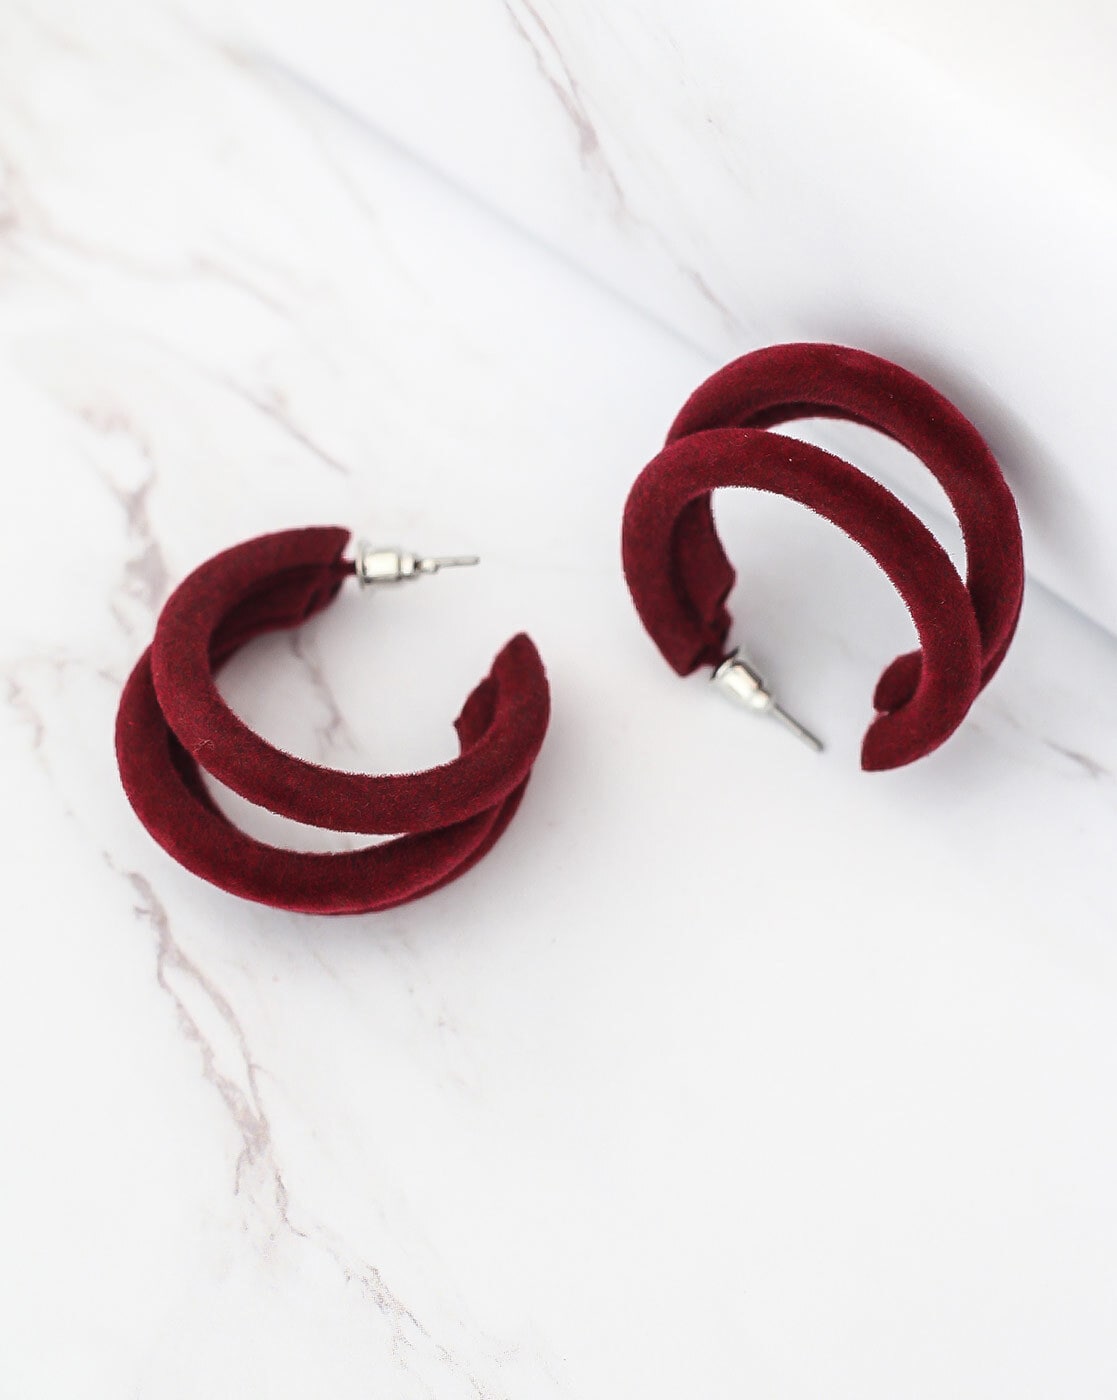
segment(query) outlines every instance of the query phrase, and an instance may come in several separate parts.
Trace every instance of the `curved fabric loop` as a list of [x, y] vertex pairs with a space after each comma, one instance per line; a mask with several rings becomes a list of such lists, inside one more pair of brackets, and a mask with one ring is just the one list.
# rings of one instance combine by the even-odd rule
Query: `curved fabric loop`
[[[233, 895], [296, 912], [330, 914], [371, 912], [391, 908], [439, 888], [464, 873], [491, 848], [515, 813], [526, 785], [526, 778], [493, 810], [441, 831], [400, 837], [359, 851], [333, 853], [302, 853], [278, 848], [252, 838], [235, 826], [217, 807], [202, 780], [197, 765], [177, 741], [160, 710], [151, 675], [150, 650], [145, 652], [126, 684], [117, 720], [117, 755], [124, 787], [138, 817], [153, 838], [186, 869]], [[463, 744], [477, 736], [463, 724]]]
[[722, 660], [729, 619], [724, 606], [734, 576], [713, 528], [709, 494], [718, 487], [741, 486], [773, 492], [800, 502], [841, 528], [873, 557], [894, 584], [912, 615], [922, 646], [922, 662], [911, 697], [873, 721], [862, 744], [862, 767], [871, 770], [899, 767], [936, 748], [958, 727], [981, 687], [981, 639], [969, 595], [945, 551], [912, 512], [873, 479], [822, 449], [758, 429], [726, 428], [692, 433], [670, 443], [643, 471], [632, 489], [625, 511], [623, 546], [624, 571], [641, 620], [670, 664], [681, 674]]
[[[1022, 604], [1024, 580], [1022, 537], [1015, 502], [998, 464], [975, 426], [945, 397], [919, 377], [885, 359], [850, 347], [805, 343], [767, 347], [734, 360], [703, 383], [683, 407], [668, 435], [669, 444], [695, 432], [722, 427], [768, 427], [808, 417], [832, 417], [857, 422], [881, 431], [917, 455], [941, 484], [957, 515], [965, 544], [967, 561], [966, 584], [982, 643], [981, 686], [987, 684], [1000, 665], [1015, 632]], [[897, 658], [883, 673], [874, 698], [879, 710], [896, 710], [913, 697], [919, 680], [920, 654], [916, 652]], [[716, 550], [724, 563], [696, 566], [703, 579], [728, 566], [714, 531], [708, 503], [696, 503], [682, 533], [695, 535], [694, 548], [701, 554]]]
[[[169, 854], [194, 873], [232, 894], [297, 912], [339, 914], [383, 910], [442, 887], [472, 867], [496, 842], [519, 806], [549, 719], [549, 690], [541, 661], [531, 640], [521, 633], [502, 649], [489, 674], [469, 696], [456, 723], [462, 757], [425, 773], [393, 775], [388, 781], [334, 772], [275, 751], [208, 695], [214, 670], [249, 638], [276, 627], [293, 626], [328, 605], [354, 566], [340, 557], [349, 536], [345, 530], [318, 528], [262, 537], [221, 555], [190, 577], [203, 585], [175, 593], [174, 629], [164, 638], [162, 694], [155, 673], [163, 618], [153, 645], [142, 655], [125, 687], [117, 716], [116, 751], [124, 789], [142, 824]], [[216, 805], [202, 778], [199, 765], [235, 790], [298, 821], [335, 830], [349, 829], [346, 815], [325, 811], [316, 788], [323, 776], [365, 782], [365, 832], [405, 833], [363, 850], [326, 854], [293, 852], [258, 841], [237, 828]], [[193, 683], [199, 678], [198, 641], [187, 638], [191, 606], [206, 659], [199, 709], [183, 702], [178, 663]], [[212, 736], [222, 771], [210, 763], [211, 748], [202, 729], [206, 716], [252, 736], [243, 748], [229, 742], [228, 728]], [[301, 793], [276, 781], [267, 768], [274, 762], [286, 781], [294, 764], [303, 771]], [[258, 764], [263, 754], [264, 772], [246, 773], [242, 765]], [[252, 795], [260, 789], [280, 798], [270, 803]], [[349, 799], [358, 788], [343, 783], [342, 792]], [[385, 804], [375, 816], [373, 793]], [[175, 723], [166, 711], [169, 694]], [[476, 793], [490, 796], [479, 806]]]
[[307, 824], [333, 830], [371, 834], [432, 831], [486, 812], [519, 785], [535, 761], [548, 722], [548, 695], [542, 664], [532, 642], [521, 633], [501, 651], [492, 670], [497, 705], [491, 723], [478, 741], [455, 760], [423, 772], [381, 775], [342, 772], [303, 760], [273, 747], [235, 715], [219, 693], [214, 680], [214, 667], [249, 636], [274, 627], [293, 625], [332, 598], [351, 567], [340, 559], [349, 534], [337, 528], [319, 527], [263, 536], [226, 550], [198, 568], [170, 596], [161, 614], [152, 648], [152, 673], [160, 707], [181, 744], [209, 773], [250, 802]]

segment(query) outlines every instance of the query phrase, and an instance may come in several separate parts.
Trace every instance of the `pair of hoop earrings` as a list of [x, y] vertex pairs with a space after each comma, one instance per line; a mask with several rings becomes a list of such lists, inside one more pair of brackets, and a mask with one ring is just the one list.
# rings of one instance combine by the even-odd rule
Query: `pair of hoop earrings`
[[[876, 714], [862, 745], [865, 770], [900, 767], [932, 751], [954, 732], [1005, 656], [1020, 614], [1024, 575], [1019, 522], [1011, 491], [975, 426], [930, 385], [890, 362], [854, 349], [810, 344], [771, 347], [737, 359], [706, 381], [684, 406], [659, 453], [637, 478], [624, 509], [622, 563], [638, 615], [666, 660], [682, 676], [708, 664], [718, 685], [751, 709], [776, 715], [816, 748], [819, 742], [776, 705], [760, 678], [727, 643], [731, 619], [725, 604], [736, 577], [713, 526], [712, 491], [726, 485], [784, 494], [836, 524], [873, 557], [896, 587], [915, 623], [921, 647], [888, 665], [873, 694]], [[125, 685], [117, 717], [116, 750], [124, 789], [141, 822], [164, 849], [190, 871], [235, 895], [302, 913], [352, 913], [386, 909], [440, 888], [468, 870], [493, 846], [519, 806], [547, 728], [551, 697], [540, 654], [525, 633], [507, 643], [455, 722], [462, 753], [454, 761], [416, 774], [349, 774], [300, 760], [269, 745], [230, 710], [216, 689], [215, 674], [241, 645], [263, 632], [298, 625], [330, 604], [349, 578], [374, 589], [476, 559], [431, 560], [361, 544], [347, 560], [348, 531], [319, 526], [264, 536], [233, 547], [203, 564], [176, 589], [161, 612], [154, 639]], [[876, 428], [915, 453], [939, 481], [957, 514], [967, 552], [965, 581], [931, 533], [894, 495], [843, 459], [769, 429], [806, 416], [842, 418]], [[249, 837], [225, 817], [204, 783], [202, 769], [252, 803], [311, 826], [394, 838], [357, 851], [323, 855], [282, 850]]]

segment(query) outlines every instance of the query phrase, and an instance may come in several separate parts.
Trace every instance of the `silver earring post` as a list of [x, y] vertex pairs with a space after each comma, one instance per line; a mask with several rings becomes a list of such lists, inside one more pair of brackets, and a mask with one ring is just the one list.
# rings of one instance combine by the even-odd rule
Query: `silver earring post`
[[356, 548], [355, 572], [361, 587], [398, 582], [434, 574], [445, 568], [474, 566], [480, 563], [479, 556], [461, 556], [427, 557], [395, 548], [376, 547], [365, 541], [359, 541]]
[[713, 672], [711, 680], [727, 697], [755, 713], [770, 714], [816, 752], [823, 752], [823, 743], [781, 707], [766, 688], [761, 676], [744, 661], [736, 649]]

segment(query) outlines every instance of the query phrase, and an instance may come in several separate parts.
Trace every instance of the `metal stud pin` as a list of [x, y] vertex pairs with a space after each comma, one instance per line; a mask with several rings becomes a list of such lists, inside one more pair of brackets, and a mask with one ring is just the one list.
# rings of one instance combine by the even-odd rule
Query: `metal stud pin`
[[766, 688], [760, 675], [754, 670], [734, 651], [712, 672], [711, 681], [732, 700], [757, 713], [771, 714], [803, 742], [817, 752], [823, 751], [823, 743], [781, 707]]
[[356, 550], [356, 575], [361, 587], [387, 583], [394, 583], [436, 573], [444, 568], [474, 566], [480, 562], [478, 556], [425, 557], [395, 548], [374, 547], [366, 541], [359, 541]]

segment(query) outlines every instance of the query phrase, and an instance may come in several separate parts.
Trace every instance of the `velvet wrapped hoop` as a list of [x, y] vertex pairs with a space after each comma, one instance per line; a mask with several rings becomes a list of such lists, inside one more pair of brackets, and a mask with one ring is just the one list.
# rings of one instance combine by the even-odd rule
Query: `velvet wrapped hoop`
[[[226, 551], [201, 566], [172, 595], [162, 612], [153, 644], [140, 659], [123, 692], [116, 725], [117, 758], [125, 791], [142, 823], [165, 850], [194, 873], [235, 895], [303, 913], [352, 913], [388, 908], [440, 887], [468, 870], [493, 845], [517, 809], [549, 721], [549, 691], [541, 660], [530, 638], [521, 633], [503, 648], [455, 722], [462, 751], [457, 759], [421, 773], [385, 775], [347, 774], [298, 759], [267, 744], [229, 709], [215, 687], [214, 673], [241, 645], [262, 632], [297, 625], [331, 603], [355, 565], [342, 558], [349, 532], [333, 527], [315, 527], [260, 537]], [[321, 854], [282, 850], [247, 836], [220, 811], [201, 778], [200, 767], [256, 804], [311, 826], [392, 835], [395, 839], [352, 852]]]
[[[1002, 661], [1019, 620], [1024, 578], [1021, 534], [1015, 503], [998, 465], [976, 428], [941, 394], [909, 371], [865, 352], [832, 345], [800, 344], [770, 347], [742, 357], [716, 373], [693, 394], [674, 422], [664, 449], [640, 474], [626, 504], [622, 545], [625, 574], [640, 618], [667, 661], [680, 675], [724, 660], [730, 619], [725, 603], [736, 577], [715, 530], [710, 495], [719, 486], [746, 486], [788, 496], [829, 519], [870, 553], [895, 585], [913, 617], [922, 649], [897, 658], [883, 672], [873, 698], [878, 714], [865, 736], [861, 765], [870, 770], [896, 767], [923, 756], [950, 736]], [[917, 454], [940, 482], [958, 516], [968, 557], [965, 583], [933, 536], [896, 497], [842, 459], [768, 429], [804, 417], [838, 417], [876, 428]]]

